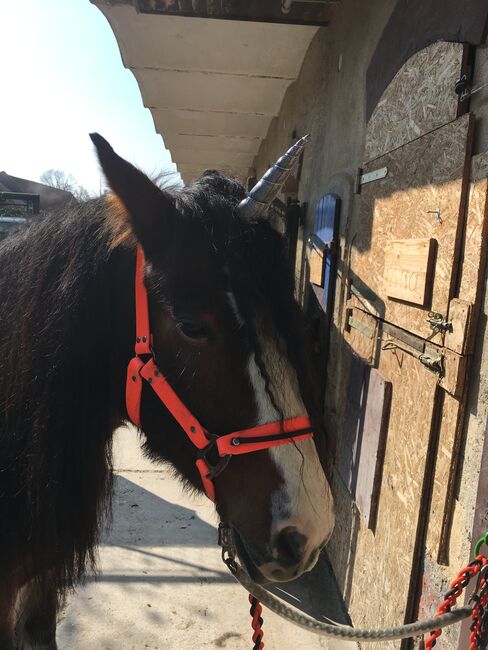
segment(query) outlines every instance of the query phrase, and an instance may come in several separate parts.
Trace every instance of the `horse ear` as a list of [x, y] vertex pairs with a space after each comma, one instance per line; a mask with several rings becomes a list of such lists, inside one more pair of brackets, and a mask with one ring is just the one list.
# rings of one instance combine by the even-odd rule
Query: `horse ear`
[[146, 254], [150, 258], [161, 252], [161, 242], [171, 240], [171, 232], [178, 213], [171, 198], [159, 188], [142, 172], [118, 155], [104, 138], [97, 133], [91, 133], [90, 137], [97, 150], [99, 161], [110, 188], [122, 203], [126, 209], [133, 231]]

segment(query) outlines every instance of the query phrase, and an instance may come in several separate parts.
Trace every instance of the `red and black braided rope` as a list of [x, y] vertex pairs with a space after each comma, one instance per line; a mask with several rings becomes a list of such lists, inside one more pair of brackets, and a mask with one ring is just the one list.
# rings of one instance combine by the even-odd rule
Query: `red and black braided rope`
[[[472, 619], [469, 650], [483, 650], [487, 647], [488, 627], [488, 584], [487, 580], [488, 564], [487, 558], [479, 554], [469, 565], [461, 570], [451, 584], [449, 590], [444, 596], [444, 600], [439, 607], [437, 615], [450, 611], [473, 577], [478, 576], [476, 587], [470, 601], [473, 605]], [[431, 632], [425, 644], [426, 650], [430, 650], [436, 645], [436, 641], [443, 631], [439, 629]]]
[[263, 623], [262, 612], [262, 608], [259, 602], [255, 597], [250, 594], [249, 597], [249, 601], [251, 605], [250, 610], [250, 614], [252, 618], [251, 625], [254, 631], [252, 638], [254, 645], [252, 650], [261, 650], [264, 648], [262, 627]]

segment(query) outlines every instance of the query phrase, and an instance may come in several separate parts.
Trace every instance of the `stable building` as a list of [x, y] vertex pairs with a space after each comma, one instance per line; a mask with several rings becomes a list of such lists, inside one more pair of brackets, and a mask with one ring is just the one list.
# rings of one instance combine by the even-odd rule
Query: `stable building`
[[[352, 623], [358, 627], [388, 627], [432, 615], [454, 576], [471, 558], [476, 538], [488, 528], [488, 486], [484, 470], [488, 461], [488, 366], [486, 273], [488, 177], [488, 49], [486, 45], [488, 6], [484, 0], [348, 0], [248, 2], [166, 2], [162, 0], [92, 0], [107, 18], [117, 38], [125, 66], [134, 71], [144, 103], [186, 183], [208, 168], [216, 168], [245, 180], [259, 177], [300, 135], [312, 134], [302, 159], [272, 215], [289, 240], [295, 262], [297, 295], [313, 321], [325, 423], [330, 435], [337, 524], [327, 552]], [[455, 626], [443, 631], [442, 648], [467, 648], [467, 627]], [[420, 641], [368, 643], [372, 649], [420, 647]]]

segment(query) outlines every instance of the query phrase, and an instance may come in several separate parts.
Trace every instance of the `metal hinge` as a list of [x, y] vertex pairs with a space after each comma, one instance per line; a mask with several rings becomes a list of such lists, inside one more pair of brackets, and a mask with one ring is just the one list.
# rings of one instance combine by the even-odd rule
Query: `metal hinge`
[[475, 88], [471, 88], [471, 81], [465, 73], [460, 79], [456, 81], [454, 90], [459, 97], [460, 103], [468, 99], [475, 94], [484, 88], [488, 86], [488, 82], [481, 84]]

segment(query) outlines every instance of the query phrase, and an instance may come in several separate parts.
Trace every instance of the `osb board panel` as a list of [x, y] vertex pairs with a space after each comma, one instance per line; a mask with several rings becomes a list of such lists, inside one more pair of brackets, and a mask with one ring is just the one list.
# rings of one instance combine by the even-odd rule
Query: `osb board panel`
[[463, 411], [460, 399], [446, 393], [444, 398], [439, 438], [438, 450], [433, 485], [432, 499], [426, 546], [428, 554], [437, 560], [443, 520], [445, 513], [449, 478], [455, 440], [458, 429], [462, 424], [461, 420]]
[[448, 319], [449, 323], [449, 328], [446, 332], [445, 339], [445, 347], [461, 355], [470, 354], [472, 350], [472, 341], [474, 337], [471, 336], [472, 328], [473, 304], [457, 298], [453, 298], [450, 302]]
[[[353, 559], [351, 596], [349, 611], [356, 627], [378, 627], [402, 624], [408, 598], [409, 580], [413, 562], [418, 516], [433, 409], [437, 378], [412, 357], [398, 350], [381, 352], [378, 371], [383, 378], [392, 383], [392, 396], [375, 535], [362, 522], [355, 541], [356, 551]], [[367, 644], [372, 650], [399, 649], [400, 641]]]
[[473, 157], [471, 163], [469, 195], [464, 242], [462, 272], [459, 290], [459, 297], [468, 302], [476, 303], [479, 298], [480, 287], [483, 278], [488, 234], [487, 228], [488, 198], [488, 152], [484, 152]]
[[463, 52], [463, 45], [458, 43], [438, 42], [414, 54], [400, 69], [384, 92], [371, 117], [368, 124], [365, 149], [365, 160], [371, 160], [403, 145], [455, 119], [457, 114], [458, 98], [454, 91], [455, 82], [460, 77]]
[[346, 342], [358, 356], [362, 358], [366, 363], [370, 364], [373, 362], [377, 339], [378, 321], [372, 316], [357, 308], [350, 306], [348, 301], [345, 313], [344, 337]]
[[324, 253], [313, 246], [307, 250], [307, 258], [309, 263], [310, 271], [309, 281], [313, 284], [318, 286], [323, 287], [324, 279]]
[[[368, 289], [368, 299], [380, 317], [424, 338], [431, 338], [432, 331], [427, 320], [429, 310], [446, 315], [456, 275], [462, 222], [467, 186], [467, 166], [472, 136], [472, 117], [466, 115], [382, 157], [367, 167], [365, 171], [384, 166], [388, 167], [388, 175], [383, 179], [369, 183], [362, 188], [359, 216], [355, 223], [351, 261], [351, 276]], [[431, 303], [424, 308], [388, 298], [384, 291], [383, 273], [385, 261], [385, 245], [392, 239], [436, 239], [437, 247]], [[442, 344], [442, 335], [438, 332], [432, 340]], [[436, 215], [440, 210], [440, 220]]]
[[433, 255], [435, 242], [431, 239], [409, 239], [407, 240], [395, 240], [388, 242], [385, 246], [385, 265], [384, 270], [385, 292], [388, 297], [396, 298], [424, 306], [430, 292]]
[[442, 349], [444, 373], [440, 381], [440, 386], [448, 393], [456, 397], [462, 396], [466, 388], [466, 375], [467, 365], [469, 357], [464, 355], [460, 355], [446, 348]]
[[488, 5], [486, 0], [469, 0], [469, 5], [458, 0], [397, 0], [395, 7], [371, 58], [366, 75], [366, 110], [368, 119], [372, 113], [377, 101], [402, 65], [416, 52], [437, 41], [446, 41], [476, 44], [482, 44], [486, 38], [485, 32], [488, 13]]

